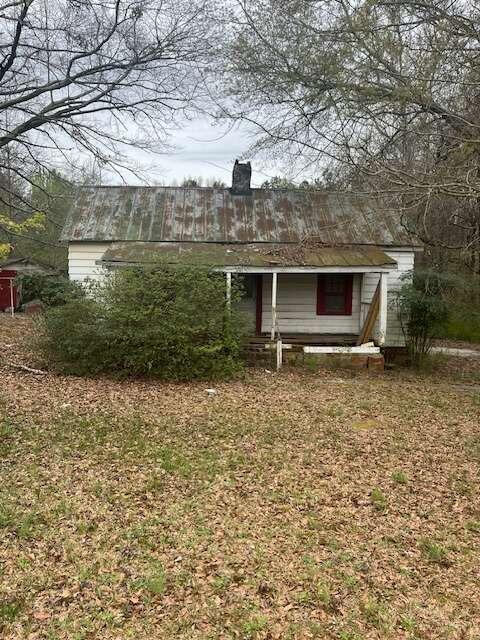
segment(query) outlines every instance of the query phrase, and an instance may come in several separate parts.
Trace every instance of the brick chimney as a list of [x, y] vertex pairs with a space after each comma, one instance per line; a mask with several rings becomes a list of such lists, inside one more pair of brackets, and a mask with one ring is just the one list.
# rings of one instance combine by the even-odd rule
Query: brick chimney
[[252, 170], [250, 162], [245, 163], [241, 163], [236, 159], [233, 170], [232, 183], [231, 191], [232, 195], [251, 195], [251, 176]]

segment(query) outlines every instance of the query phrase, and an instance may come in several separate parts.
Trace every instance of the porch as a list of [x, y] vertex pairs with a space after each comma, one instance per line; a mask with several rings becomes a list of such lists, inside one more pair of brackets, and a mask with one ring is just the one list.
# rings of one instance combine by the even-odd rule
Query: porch
[[[292, 333], [285, 333], [281, 335], [283, 342], [298, 346], [355, 346], [358, 339], [358, 335], [348, 334], [332, 334], [326, 333], [322, 334]], [[265, 345], [271, 342], [271, 335], [252, 335], [250, 339], [250, 344]]]
[[385, 343], [388, 313], [388, 274], [390, 269], [362, 270], [347, 267], [334, 269], [270, 270], [263, 269], [260, 273], [243, 269], [225, 269], [227, 282], [227, 301], [229, 297], [233, 278], [242, 277], [246, 294], [239, 306], [251, 319], [252, 334], [249, 343], [251, 351], [278, 350], [277, 366], [281, 367], [284, 352], [302, 352], [310, 354], [350, 354], [377, 355]]

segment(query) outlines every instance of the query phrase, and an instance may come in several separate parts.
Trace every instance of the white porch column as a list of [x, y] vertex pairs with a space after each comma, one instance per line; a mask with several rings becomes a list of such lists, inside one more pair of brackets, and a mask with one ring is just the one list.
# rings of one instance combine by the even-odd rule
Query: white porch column
[[227, 308], [230, 309], [231, 305], [231, 294], [232, 280], [232, 276], [231, 272], [227, 272], [226, 275], [226, 296]]
[[379, 346], [383, 346], [385, 343], [387, 328], [387, 312], [388, 298], [387, 300], [388, 292], [388, 273], [380, 273], [379, 308], [379, 321], [378, 342]]
[[277, 272], [272, 272], [272, 283], [271, 302], [272, 306], [271, 313], [272, 317], [271, 332], [271, 341], [273, 342], [275, 338], [275, 334], [277, 317], [277, 313], [276, 309], [277, 303]]
[[365, 273], [361, 273], [359, 277], [360, 277], [360, 298], [359, 321], [359, 334], [361, 333], [365, 320], [366, 316], [365, 301], [365, 294], [364, 290], [365, 286]]

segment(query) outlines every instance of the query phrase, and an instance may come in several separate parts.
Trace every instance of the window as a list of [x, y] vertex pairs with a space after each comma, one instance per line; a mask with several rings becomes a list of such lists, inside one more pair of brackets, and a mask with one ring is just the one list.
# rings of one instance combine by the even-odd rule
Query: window
[[353, 274], [322, 274], [318, 276], [317, 301], [317, 315], [352, 315], [352, 296]]

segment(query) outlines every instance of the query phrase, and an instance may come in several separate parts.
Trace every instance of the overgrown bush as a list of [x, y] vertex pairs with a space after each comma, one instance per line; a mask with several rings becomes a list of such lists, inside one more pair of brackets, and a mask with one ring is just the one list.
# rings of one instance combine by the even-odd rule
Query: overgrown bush
[[42, 354], [59, 371], [81, 375], [105, 372], [123, 375], [149, 375], [170, 380], [205, 379], [231, 376], [242, 368], [246, 326], [244, 318], [234, 307], [241, 291], [233, 285], [231, 310], [227, 311], [225, 276], [203, 268], [160, 266], [149, 271], [137, 268], [116, 270], [102, 282], [93, 285], [87, 297], [69, 302], [63, 306], [49, 309], [42, 320], [43, 328], [38, 344]]
[[435, 339], [448, 318], [448, 304], [446, 294], [452, 284], [451, 278], [447, 275], [429, 271], [419, 271], [412, 274], [407, 274], [406, 280], [397, 295], [396, 300], [400, 320], [411, 362], [415, 366], [420, 366], [428, 355]]
[[82, 298], [84, 295], [84, 289], [80, 284], [65, 277], [61, 276], [50, 276], [39, 274], [33, 274], [29, 275], [23, 275], [19, 278], [21, 287], [23, 304], [35, 300], [40, 300], [48, 307], [53, 307], [63, 305], [74, 299]]

